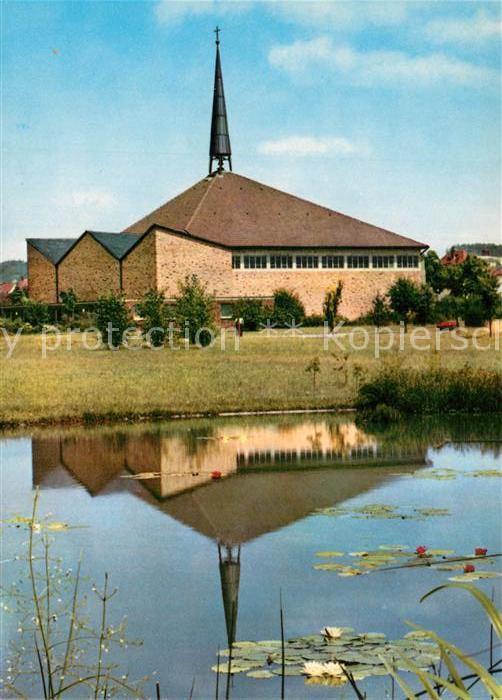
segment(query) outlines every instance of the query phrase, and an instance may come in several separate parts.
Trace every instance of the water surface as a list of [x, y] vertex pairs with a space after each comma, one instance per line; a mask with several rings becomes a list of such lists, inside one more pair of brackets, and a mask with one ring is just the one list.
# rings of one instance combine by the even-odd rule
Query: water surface
[[[83, 572], [98, 583], [106, 570], [119, 590], [113, 601], [113, 610], [128, 617], [129, 635], [144, 639], [142, 647], [125, 649], [121, 657], [133, 678], [157, 671], [145, 687], [152, 696], [156, 677], [168, 698], [187, 698], [195, 677], [194, 698], [214, 697], [216, 650], [227, 646], [229, 637], [239, 640], [279, 639], [279, 591], [283, 596], [287, 637], [318, 633], [326, 625], [354, 627], [358, 632], [378, 631], [396, 640], [409, 630], [403, 622], [408, 618], [456, 641], [469, 653], [486, 648], [489, 633], [478, 606], [460, 593], [443, 593], [419, 606], [419, 597], [452, 574], [431, 569], [388, 571], [347, 578], [314, 569], [320, 550], [362, 551], [393, 543], [451, 549], [464, 555], [483, 545], [493, 553], [501, 551], [499, 479], [471, 476], [475, 470], [501, 468], [502, 421], [496, 418], [452, 419], [443, 422], [419, 421], [385, 433], [357, 426], [351, 416], [315, 415], [205, 420], [45, 432], [7, 438], [1, 442], [3, 518], [30, 513], [34, 489], [39, 486], [41, 512], [82, 527], [55, 535], [54, 547], [71, 567], [83, 551]], [[336, 505], [351, 508], [373, 503], [396, 505], [408, 512], [415, 507], [446, 508], [450, 515], [420, 519], [374, 519], [324, 515], [316, 511]], [[235, 675], [230, 690], [232, 698], [279, 698], [279, 679], [261, 681]], [[287, 678], [286, 698], [351, 697], [350, 688], [307, 688], [302, 678]], [[27, 537], [11, 527], [5, 531], [3, 581], [10, 584], [10, 562]], [[380, 677], [363, 682], [371, 697], [384, 697], [391, 684]], [[419, 477], [434, 468], [455, 468], [457, 478], [441, 481]], [[18, 640], [15, 616], [3, 615], [4, 644]], [[147, 481], [124, 478], [147, 472], [153, 473]], [[489, 593], [494, 581], [478, 583]]]

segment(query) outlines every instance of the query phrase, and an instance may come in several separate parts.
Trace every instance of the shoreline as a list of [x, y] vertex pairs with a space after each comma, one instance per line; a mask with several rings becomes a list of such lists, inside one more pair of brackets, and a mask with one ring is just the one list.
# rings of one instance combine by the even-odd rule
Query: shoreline
[[[128, 425], [139, 425], [145, 423], [165, 422], [170, 421], [174, 422], [206, 418], [240, 418], [256, 416], [343, 414], [355, 414], [361, 411], [354, 406], [343, 405], [338, 406], [311, 408], [313, 407], [300, 407], [288, 409], [266, 409], [222, 411], [204, 411], [184, 412], [154, 411], [147, 413], [123, 413], [82, 415], [57, 418], [43, 418], [23, 420], [0, 421], [0, 440], [8, 438], [12, 435], [29, 434], [30, 429], [43, 429], [88, 428], [103, 426], [114, 426], [124, 423]], [[479, 416], [483, 415], [483, 411], [460, 411], [449, 411], [449, 415]], [[416, 413], [415, 417], [431, 416], [438, 415], [433, 413]], [[502, 416], [502, 410], [495, 415]], [[491, 410], [488, 414], [493, 415]]]
[[144, 413], [93, 414], [89, 415], [71, 416], [57, 418], [42, 418], [22, 420], [6, 420], [0, 421], [0, 440], [7, 432], [33, 428], [94, 427], [98, 425], [113, 425], [123, 422], [134, 425], [148, 422], [165, 421], [180, 421], [201, 418], [227, 418], [232, 417], [290, 415], [334, 413], [354, 413], [358, 410], [353, 406], [333, 406], [314, 408], [300, 407], [289, 409], [266, 409], [223, 411], [219, 412], [211, 411], [197, 411], [184, 413], [164, 411], [155, 411]]

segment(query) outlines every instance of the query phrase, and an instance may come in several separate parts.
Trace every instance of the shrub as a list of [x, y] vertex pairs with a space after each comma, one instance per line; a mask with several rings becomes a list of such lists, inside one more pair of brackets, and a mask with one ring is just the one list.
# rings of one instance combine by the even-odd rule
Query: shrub
[[43, 325], [48, 324], [50, 319], [49, 314], [49, 309], [46, 304], [28, 299], [26, 299], [23, 304], [22, 314], [24, 322], [29, 324], [37, 331], [42, 329]]
[[98, 299], [96, 310], [96, 326], [101, 333], [103, 342], [111, 349], [118, 348], [123, 342], [123, 334], [129, 326], [130, 322], [129, 314], [124, 299], [120, 296], [111, 293], [107, 296], [103, 296]]
[[300, 325], [303, 321], [305, 317], [305, 309], [297, 294], [285, 289], [277, 289], [274, 293], [273, 322], [280, 327], [284, 327], [294, 325]]
[[77, 302], [77, 296], [71, 287], [68, 291], [62, 291], [60, 294], [60, 299], [63, 309], [65, 313], [70, 320], [74, 318]]
[[30, 333], [34, 332], [34, 328], [30, 324], [26, 322], [20, 317], [11, 318], [5, 317], [0, 317], [0, 328], [4, 328], [8, 334], [15, 334], [21, 329], [23, 333]]
[[343, 287], [343, 282], [340, 280], [335, 288], [328, 289], [326, 292], [323, 307], [324, 315], [329, 327], [330, 331], [332, 331], [336, 324], [338, 313], [338, 308], [341, 302]]
[[303, 327], [316, 327], [324, 325], [325, 319], [322, 314], [312, 314], [305, 317], [303, 323]]
[[166, 304], [164, 294], [151, 290], [145, 294], [142, 301], [137, 306], [137, 311], [144, 320], [143, 327], [144, 332], [150, 344], [156, 347], [163, 345], [165, 339], [166, 317]]
[[364, 410], [373, 410], [384, 404], [404, 414], [423, 413], [439, 413], [451, 411], [472, 412], [476, 411], [491, 412], [498, 412], [502, 403], [502, 374], [495, 371], [474, 369], [466, 367], [456, 370], [441, 369], [433, 370], [413, 370], [389, 368], [380, 373], [377, 377], [365, 383], [360, 387], [356, 403], [358, 408]]
[[266, 312], [262, 301], [257, 299], [247, 298], [241, 298], [234, 305], [234, 318], [242, 318], [244, 322], [244, 327], [246, 330], [255, 331], [259, 329], [261, 324], [265, 323], [266, 316]]
[[203, 346], [208, 345], [211, 339], [211, 335], [214, 331], [214, 299], [208, 293], [195, 275], [185, 277], [184, 282], [179, 282], [179, 293], [175, 300], [174, 309], [174, 314], [180, 334], [187, 337], [191, 344], [198, 343]]

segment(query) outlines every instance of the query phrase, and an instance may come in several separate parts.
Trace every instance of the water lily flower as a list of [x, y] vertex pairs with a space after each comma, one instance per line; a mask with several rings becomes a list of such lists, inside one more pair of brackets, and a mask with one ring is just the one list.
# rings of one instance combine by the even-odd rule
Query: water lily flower
[[418, 556], [423, 556], [425, 555], [427, 551], [427, 547], [423, 545], [420, 545], [419, 547], [418, 545], [415, 551]]
[[342, 678], [345, 674], [342, 666], [336, 662], [329, 662], [323, 663], [314, 661], [312, 662], [305, 662], [303, 669], [303, 673], [311, 678]]
[[322, 631], [322, 635], [323, 633], [325, 637], [329, 639], [337, 639], [341, 637], [343, 633], [343, 629], [342, 628], [334, 627], [330, 627], [326, 626]]
[[221, 471], [215, 470], [210, 473], [211, 478], [217, 480], [215, 479], [219, 479], [223, 476], [222, 475]]
[[319, 662], [310, 662], [304, 662], [303, 673], [310, 677], [320, 677], [324, 676], [324, 664]]
[[478, 556], [483, 556], [487, 554], [488, 549], [483, 547], [476, 547], [474, 551], [475, 555]]
[[464, 573], [473, 573], [475, 570], [475, 566], [471, 564], [466, 564], [463, 569]]
[[336, 662], [329, 662], [324, 664], [325, 670], [325, 675], [332, 677], [344, 677], [344, 671], [342, 665]]

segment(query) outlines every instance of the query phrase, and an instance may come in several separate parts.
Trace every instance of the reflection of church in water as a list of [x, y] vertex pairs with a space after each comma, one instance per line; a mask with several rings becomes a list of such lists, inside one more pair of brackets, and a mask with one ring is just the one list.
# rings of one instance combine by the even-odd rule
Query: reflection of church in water
[[[94, 498], [120, 492], [129, 492], [217, 543], [224, 612], [229, 644], [236, 638], [241, 546], [254, 539], [305, 518], [317, 509], [332, 506], [376, 488], [394, 473], [423, 465], [426, 461], [425, 447], [400, 448], [395, 444], [379, 444], [376, 439], [357, 428], [354, 423], [336, 418], [307, 420], [297, 421], [292, 420], [271, 422], [255, 418], [243, 425], [242, 421], [206, 421], [125, 428], [120, 431], [108, 429], [79, 431], [58, 436], [32, 438], [33, 482], [43, 488], [71, 487], [77, 481]], [[148, 479], [123, 478], [147, 473]], [[211, 477], [215, 470], [223, 476], [216, 480]]]

